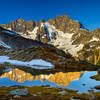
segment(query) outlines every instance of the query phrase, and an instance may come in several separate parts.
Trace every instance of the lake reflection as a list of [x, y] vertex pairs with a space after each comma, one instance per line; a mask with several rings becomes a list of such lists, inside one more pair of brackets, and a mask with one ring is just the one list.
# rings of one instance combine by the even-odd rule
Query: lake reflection
[[81, 72], [67, 72], [69, 73], [58, 72], [54, 74], [44, 75], [42, 74], [33, 76], [33, 75], [24, 71], [17, 68], [16, 68], [12, 69], [12, 70], [1, 75], [0, 78], [1, 78], [5, 77], [10, 79], [10, 80], [22, 83], [27, 80], [31, 81], [34, 80], [40, 80], [41, 82], [45, 82], [43, 81], [48, 80], [50, 82], [56, 83], [57, 85], [61, 85], [66, 87], [68, 85], [74, 80], [78, 80], [80, 78], [81, 74]]
[[6, 72], [2, 74], [1, 73], [0, 80], [0, 86], [9, 86], [18, 85], [31, 86], [35, 86], [50, 85], [52, 87], [59, 87], [71, 89], [80, 91], [78, 92], [81, 93], [88, 93], [88, 90], [94, 90], [96, 89], [92, 89], [94, 86], [95, 88], [95, 86], [100, 84], [100, 81], [96, 81], [96, 80], [89, 78], [92, 76], [97, 74], [97, 72], [96, 71], [82, 72], [67, 72], [65, 73], [61, 72], [57, 72], [53, 74], [51, 73], [52, 74], [47, 74], [33, 75], [30, 73], [29, 73], [17, 68], [13, 68], [15, 69], [11, 69]]

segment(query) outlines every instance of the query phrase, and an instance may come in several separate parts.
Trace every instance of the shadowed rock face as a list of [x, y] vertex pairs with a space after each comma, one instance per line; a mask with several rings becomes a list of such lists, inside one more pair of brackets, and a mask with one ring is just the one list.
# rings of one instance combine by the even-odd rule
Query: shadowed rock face
[[2, 48], [1, 48], [0, 52], [0, 56], [7, 56], [14, 60], [26, 61], [30, 61], [34, 59], [42, 59], [48, 62], [52, 62], [50, 63], [53, 64], [55, 69], [60, 69], [65, 70], [63, 69], [69, 70], [73, 69], [73, 70], [75, 69], [82, 70], [80, 69], [84, 70], [89, 69], [87, 70], [95, 69], [95, 66], [94, 68], [92, 67], [88, 67], [86, 63], [84, 64], [80, 63], [73, 58], [69, 53], [65, 53], [64, 51], [60, 50], [53, 46], [48, 44], [44, 44], [35, 40], [27, 39], [21, 36], [18, 36], [10, 31], [10, 34], [8, 30], [4, 29], [1, 28], [2, 31], [0, 33], [0, 43], [2, 43], [4, 45], [10, 46], [10, 49]]
[[[6, 33], [8, 32], [1, 31], [0, 34], [0, 42], [1, 42], [9, 46], [13, 49], [21, 49], [36, 48], [41, 48], [48, 49], [49, 51], [49, 49], [54, 52], [60, 54], [58, 55], [66, 56], [67, 55], [68, 56], [69, 55], [70, 58], [72, 56], [69, 54], [68, 55], [64, 53], [64, 52], [58, 49], [51, 45], [41, 43], [41, 42], [34, 40], [23, 38], [25, 37], [15, 35], [14, 33], [12, 34]], [[4, 29], [2, 28], [1, 28], [2, 30]]]
[[23, 37], [19, 37], [15, 35], [10, 34], [5, 32], [0, 32], [0, 41], [8, 45], [12, 48], [17, 48], [21, 49], [21, 48], [25, 49], [26, 48], [30, 48], [40, 46], [38, 45], [42, 43], [38, 42], [37, 42], [33, 40], [26, 39]]
[[56, 62], [52, 60], [54, 60], [54, 59], [60, 62], [59, 63], [58, 65], [61, 66], [63, 63], [65, 67], [65, 65], [67, 65], [66, 59], [66, 55], [67, 57], [71, 57], [71, 56], [69, 53], [68, 55], [66, 54], [62, 51], [52, 46], [53, 45], [44, 44], [40, 42], [33, 40], [27, 39], [23, 37], [18, 36], [13, 34], [10, 34], [4, 31], [5, 29], [3, 30], [2, 28], [2, 31], [0, 33], [0, 43], [7, 44], [5, 45], [10, 46], [10, 48], [7, 52], [6, 48], [4, 49], [1, 48], [0, 54], [1, 56], [3, 55], [11, 57], [13, 59], [24, 61], [31, 61], [31, 60], [36, 58], [39, 59], [39, 58], [42, 59], [46, 59], [47, 62], [48, 60], [53, 63], [56, 64]]
[[[19, 35], [19, 36], [16, 35], [18, 34], [11, 31], [9, 31], [1, 27], [0, 28], [0, 42], [5, 44], [11, 47], [12, 48], [20, 48], [18, 49], [25, 48], [23, 49], [28, 48], [35, 47], [39, 46], [40, 43], [33, 40], [27, 39], [26, 39], [23, 37]], [[41, 42], [41, 44], [42, 44], [42, 43]]]
[[1, 27], [0, 28], [1, 32], [0, 30], [0, 42], [1, 42], [9, 46], [11, 46], [9, 47], [16, 49], [14, 48], [19, 49], [23, 49], [32, 48], [32, 47], [36, 48], [40, 46], [49, 47], [57, 49], [55, 47], [45, 44], [42, 43], [35, 40], [29, 39], [27, 39], [21, 36], [17, 36], [16, 34], [18, 34], [11, 31], [9, 31]]

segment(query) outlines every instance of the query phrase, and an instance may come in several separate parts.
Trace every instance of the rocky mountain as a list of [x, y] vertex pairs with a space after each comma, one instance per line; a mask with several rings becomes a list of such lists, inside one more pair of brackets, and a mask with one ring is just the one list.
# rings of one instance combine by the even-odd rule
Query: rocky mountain
[[74, 57], [72, 57], [72, 55], [67, 52], [66, 53], [62, 50], [60, 50], [52, 45], [51, 44], [47, 44], [43, 43], [40, 41], [29, 39], [22, 36], [18, 34], [3, 28], [4, 27], [0, 27], [0, 67], [3, 66], [11, 66], [11, 65], [15, 66], [19, 66], [26, 67], [24, 66], [35, 68], [33, 69], [45, 70], [60, 71], [65, 70], [69, 71], [81, 70], [94, 70], [98, 69], [98, 67], [86, 62], [81, 61], [80, 63], [79, 61], [74, 59]]
[[8, 24], [0, 25], [1, 26], [6, 29], [10, 31], [12, 31], [19, 34], [24, 37], [27, 38], [40, 41], [43, 43], [51, 44], [52, 45], [59, 49], [65, 51], [63, 52], [69, 53], [74, 57], [79, 59], [88, 61], [94, 64], [98, 64], [99, 66], [100, 58], [100, 29], [98, 29], [91, 31], [88, 30], [83, 28], [83, 26], [80, 22], [76, 21], [73, 21], [69, 16], [65, 15], [59, 15], [54, 18], [50, 19], [47, 21], [46, 21], [43, 19], [42, 18], [40, 22], [34, 21], [25, 21], [22, 19], [17, 19], [14, 21], [9, 22]]

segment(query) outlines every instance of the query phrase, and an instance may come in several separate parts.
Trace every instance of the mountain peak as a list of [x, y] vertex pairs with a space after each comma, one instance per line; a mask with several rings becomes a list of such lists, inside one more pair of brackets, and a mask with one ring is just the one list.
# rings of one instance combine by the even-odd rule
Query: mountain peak
[[42, 18], [40, 21], [40, 23], [44, 23], [46, 21]]
[[[41, 22], [34, 21], [28, 20], [30, 21], [25, 21], [22, 19], [16, 19], [15, 21], [11, 21], [10, 23], [4, 25], [0, 25], [3, 27], [8, 30], [10, 30], [17, 33], [26, 38], [29, 38], [35, 40], [42, 41], [40, 42], [51, 44], [56, 47], [66, 52], [67, 54], [67, 52], [74, 56], [84, 60], [84, 59], [88, 60], [89, 59], [93, 59], [95, 58], [90, 58], [94, 56], [94, 51], [100, 48], [100, 37], [99, 32], [100, 34], [100, 30], [99, 28], [93, 31], [89, 31], [86, 29], [84, 29], [81, 23], [77, 21], [73, 21], [70, 17], [65, 14], [63, 15], [59, 15], [54, 18], [50, 19], [49, 20], [45, 22], [45, 20], [43, 18], [39, 21]], [[88, 54], [88, 56], [85, 55]], [[87, 47], [88, 45], [88, 49]], [[91, 53], [88, 53], [89, 52]]]

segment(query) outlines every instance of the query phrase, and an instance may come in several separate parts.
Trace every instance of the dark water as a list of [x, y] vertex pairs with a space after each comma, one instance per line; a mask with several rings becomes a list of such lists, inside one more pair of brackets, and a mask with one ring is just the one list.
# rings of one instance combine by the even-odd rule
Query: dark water
[[74, 90], [78, 90], [78, 93], [88, 93], [88, 90], [99, 91], [99, 90], [94, 89], [95, 86], [100, 85], [100, 81], [96, 81], [95, 79], [91, 79], [91, 76], [97, 75], [99, 73], [96, 71], [88, 71], [82, 72], [84, 71], [78, 72], [58, 72], [46, 74], [37, 74], [36, 76], [36, 72], [34, 76], [34, 73], [26, 72], [25, 69], [23, 70], [17, 67], [18, 68], [14, 67], [16, 68], [9, 68], [11, 67], [4, 69], [0, 74], [0, 86], [5, 86], [9, 87], [10, 86], [16, 85], [31, 86], [29, 87], [34, 86], [44, 86], [49, 85], [51, 87], [58, 87], [70, 89]]

